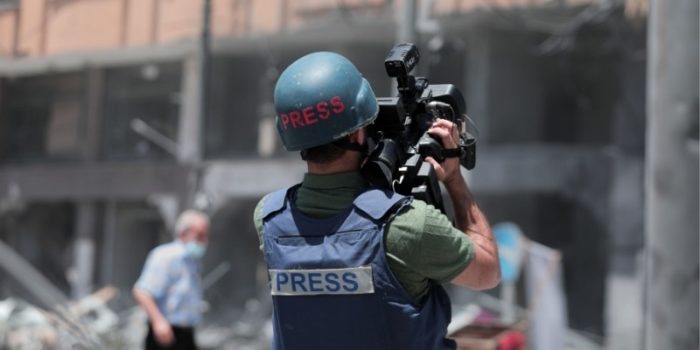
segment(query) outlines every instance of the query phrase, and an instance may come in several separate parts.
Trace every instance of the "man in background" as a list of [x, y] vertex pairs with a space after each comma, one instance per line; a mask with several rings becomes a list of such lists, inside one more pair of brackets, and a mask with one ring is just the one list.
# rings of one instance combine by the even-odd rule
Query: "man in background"
[[196, 349], [194, 329], [201, 321], [202, 300], [201, 267], [200, 261], [205, 252], [208, 241], [209, 219], [206, 214], [191, 209], [182, 213], [176, 221], [175, 230], [176, 237], [173, 241], [154, 248], [149, 254], [140, 277], [133, 288], [133, 296], [148, 315], [149, 327], [144, 349]]

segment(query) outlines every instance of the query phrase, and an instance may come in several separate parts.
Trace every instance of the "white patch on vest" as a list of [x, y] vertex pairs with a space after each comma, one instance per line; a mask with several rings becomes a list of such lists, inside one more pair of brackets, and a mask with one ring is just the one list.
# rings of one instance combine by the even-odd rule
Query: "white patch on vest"
[[335, 295], [358, 294], [369, 294], [374, 293], [372, 270], [371, 266], [363, 266], [361, 267], [334, 269], [301, 269], [287, 270], [271, 269], [269, 270], [272, 295], [294, 296], [315, 295]]

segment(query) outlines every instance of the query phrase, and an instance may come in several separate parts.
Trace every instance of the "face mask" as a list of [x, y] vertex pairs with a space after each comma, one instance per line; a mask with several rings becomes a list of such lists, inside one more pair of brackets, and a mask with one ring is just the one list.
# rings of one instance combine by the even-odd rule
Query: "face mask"
[[185, 244], [185, 255], [188, 257], [196, 259], [201, 259], [204, 255], [206, 251], [206, 245], [193, 241], [192, 241]]

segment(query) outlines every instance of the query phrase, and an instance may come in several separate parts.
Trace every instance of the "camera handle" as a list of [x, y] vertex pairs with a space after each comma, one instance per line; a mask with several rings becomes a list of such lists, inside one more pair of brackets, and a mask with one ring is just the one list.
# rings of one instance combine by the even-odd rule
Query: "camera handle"
[[431, 204], [437, 209], [444, 213], [445, 211], [442, 197], [436, 173], [432, 165], [425, 161], [425, 157], [417, 153], [409, 157], [407, 161], [398, 169], [398, 177], [393, 184], [393, 191], [407, 195], [411, 195], [415, 198], [419, 199]]

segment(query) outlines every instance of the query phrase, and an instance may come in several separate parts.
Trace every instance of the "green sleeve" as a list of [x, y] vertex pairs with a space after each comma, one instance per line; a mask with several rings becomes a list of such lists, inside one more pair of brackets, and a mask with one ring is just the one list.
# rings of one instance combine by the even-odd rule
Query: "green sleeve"
[[474, 254], [474, 244], [470, 237], [465, 233], [454, 227], [449, 219], [437, 209], [430, 205], [426, 205], [426, 217], [421, 246], [420, 253], [416, 262], [418, 272], [422, 273], [427, 277], [440, 283], [444, 283], [449, 282], [462, 272], [469, 264], [473, 258]]
[[264, 203], [266, 197], [263, 197], [258, 203], [254, 211], [254, 225], [257, 232], [258, 237], [259, 241], [259, 249], [263, 252], [264, 245], [263, 236], [263, 232], [262, 211]]
[[408, 209], [401, 212], [390, 222], [386, 237], [386, 251], [390, 268], [396, 277], [409, 294], [417, 300], [427, 292], [430, 280], [440, 283], [446, 283], [452, 280], [466, 268], [474, 257], [474, 245], [472, 240], [463, 232], [453, 227], [449, 219], [438, 210], [422, 201], [414, 200]]

